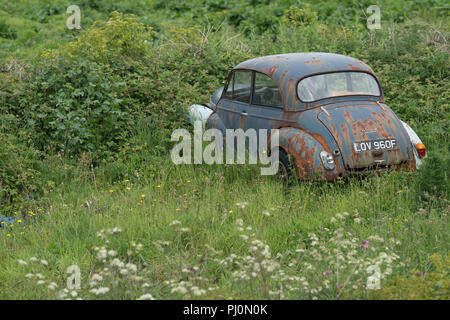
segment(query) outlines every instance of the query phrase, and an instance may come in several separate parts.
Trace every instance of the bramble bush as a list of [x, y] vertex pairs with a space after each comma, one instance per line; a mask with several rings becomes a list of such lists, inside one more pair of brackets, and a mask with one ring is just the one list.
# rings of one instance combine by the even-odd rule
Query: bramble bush
[[103, 68], [99, 65], [93, 62], [77, 58], [68, 58], [50, 55], [49, 59], [44, 59], [35, 65], [30, 79], [27, 84], [27, 93], [22, 100], [24, 121], [27, 128], [33, 132], [33, 145], [42, 150], [53, 152], [60, 152], [65, 155], [73, 156], [83, 151], [94, 151], [100, 154], [116, 150], [119, 142], [126, 132], [127, 127], [131, 120], [129, 106], [123, 104], [119, 94], [122, 84]]
[[183, 106], [199, 101], [206, 101], [217, 86], [217, 78], [225, 79], [230, 66], [249, 54], [240, 51], [239, 43], [228, 43], [226, 49], [222, 43], [228, 40], [214, 34], [211, 28], [192, 27], [188, 28], [169, 26], [167, 42], [159, 46], [152, 44], [154, 31], [136, 20], [135, 16], [113, 12], [109, 22], [98, 22], [81, 34], [78, 39], [57, 50], [44, 52], [32, 69], [24, 91], [28, 92], [21, 102], [25, 109], [21, 113], [29, 130], [33, 131], [33, 144], [39, 149], [73, 156], [83, 151], [93, 152], [95, 158], [101, 158], [128, 146], [126, 142], [138, 121], [144, 120], [155, 139], [151, 141], [156, 147], [168, 146], [171, 129], [183, 124]]
[[18, 141], [16, 137], [0, 132], [0, 214], [10, 215], [17, 203], [40, 195], [42, 186], [39, 177], [39, 154], [36, 150], [27, 147]]

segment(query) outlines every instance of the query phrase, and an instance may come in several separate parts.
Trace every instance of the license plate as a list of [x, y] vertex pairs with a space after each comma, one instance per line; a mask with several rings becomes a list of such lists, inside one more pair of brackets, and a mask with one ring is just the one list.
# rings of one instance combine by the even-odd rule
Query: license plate
[[372, 151], [383, 150], [389, 150], [396, 149], [397, 147], [397, 141], [394, 139], [381, 139], [379, 140], [363, 141], [354, 143], [354, 148], [355, 152], [359, 153]]

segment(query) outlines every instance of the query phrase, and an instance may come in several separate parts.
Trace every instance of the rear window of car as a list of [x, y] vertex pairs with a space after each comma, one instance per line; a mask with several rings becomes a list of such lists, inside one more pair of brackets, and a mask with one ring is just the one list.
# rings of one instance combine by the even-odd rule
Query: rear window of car
[[359, 95], [380, 96], [381, 92], [378, 84], [375, 78], [369, 73], [353, 71], [347, 71], [345, 72], [337, 72], [314, 75], [303, 79], [298, 83], [297, 92], [299, 99], [303, 102], [311, 102], [327, 98], [333, 97], [355, 95]]

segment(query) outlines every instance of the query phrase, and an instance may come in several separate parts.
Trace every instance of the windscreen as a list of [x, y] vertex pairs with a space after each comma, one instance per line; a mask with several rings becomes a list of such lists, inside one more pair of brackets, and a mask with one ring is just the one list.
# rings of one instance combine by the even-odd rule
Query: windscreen
[[347, 71], [345, 72], [338, 72], [316, 75], [308, 77], [300, 81], [297, 88], [298, 96], [302, 102], [310, 102], [326, 98], [332, 97], [354, 95], [361, 95], [380, 96], [380, 89], [377, 82], [373, 76], [364, 72], [359, 72]]

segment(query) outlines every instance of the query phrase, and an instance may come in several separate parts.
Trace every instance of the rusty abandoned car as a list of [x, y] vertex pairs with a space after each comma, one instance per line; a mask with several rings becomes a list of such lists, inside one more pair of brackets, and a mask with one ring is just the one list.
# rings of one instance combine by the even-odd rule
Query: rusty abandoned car
[[370, 67], [363, 62], [343, 55], [327, 53], [294, 53], [260, 57], [240, 63], [231, 71], [224, 86], [216, 91], [208, 104], [198, 107], [207, 128], [217, 128], [223, 132], [227, 129], [279, 129], [279, 143], [270, 147], [279, 149], [280, 173], [286, 178], [292, 174], [301, 179], [317, 178], [331, 181], [352, 174], [361, 174], [393, 168], [399, 170], [416, 170], [425, 154], [425, 146], [414, 131], [396, 116], [394, 112], [386, 105], [380, 82]]

